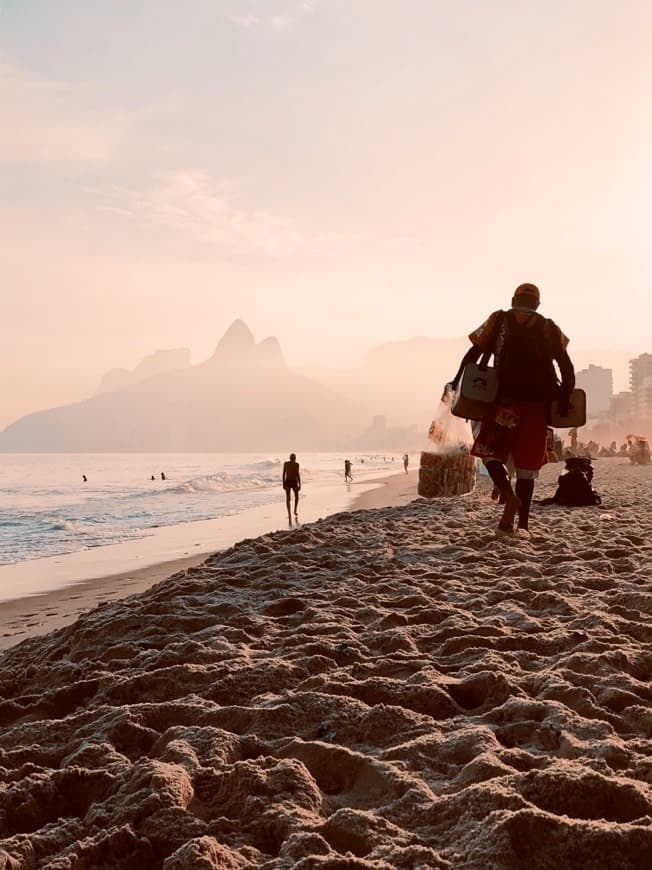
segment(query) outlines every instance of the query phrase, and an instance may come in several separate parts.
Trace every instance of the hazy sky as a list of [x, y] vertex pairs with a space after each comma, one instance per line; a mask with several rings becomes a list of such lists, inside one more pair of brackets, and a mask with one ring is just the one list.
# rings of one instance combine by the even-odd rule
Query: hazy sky
[[291, 365], [313, 362], [352, 363], [370, 346], [386, 339], [464, 335], [495, 308], [508, 305], [513, 286], [534, 280], [542, 289], [542, 311], [557, 320], [576, 346], [652, 352], [652, 264], [642, 236], [652, 198], [652, 85], [652, 3], [645, 0], [148, 0], [0, 0], [0, 207], [2, 304], [0, 323], [0, 427], [26, 411], [84, 397], [108, 367], [133, 365], [156, 348], [190, 346], [194, 362], [206, 357], [233, 318], [243, 317], [258, 339], [276, 334]]

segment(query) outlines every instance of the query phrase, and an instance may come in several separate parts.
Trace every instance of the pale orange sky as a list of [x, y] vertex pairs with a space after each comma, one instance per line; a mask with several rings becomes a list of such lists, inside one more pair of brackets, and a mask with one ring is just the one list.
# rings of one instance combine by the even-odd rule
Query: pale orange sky
[[419, 335], [452, 336], [468, 333], [493, 309], [507, 305], [514, 285], [534, 280], [543, 292], [542, 311], [560, 323], [575, 347], [651, 351], [651, 266], [643, 250], [651, 181], [650, 75], [652, 4], [632, 0], [460, 1], [420, 0], [187, 0], [0, 0], [0, 213], [2, 284], [0, 428], [25, 412], [82, 398], [92, 392], [105, 369], [130, 367], [156, 348], [189, 346], [195, 363], [208, 355], [233, 318], [243, 317], [259, 339], [275, 333], [291, 366], [313, 362], [346, 365], [377, 342]]

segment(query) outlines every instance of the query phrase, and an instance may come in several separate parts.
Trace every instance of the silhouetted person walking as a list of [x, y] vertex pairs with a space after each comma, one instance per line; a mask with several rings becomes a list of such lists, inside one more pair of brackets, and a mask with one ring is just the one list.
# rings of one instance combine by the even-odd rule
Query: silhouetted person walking
[[[518, 514], [518, 528], [524, 536], [528, 536], [529, 515], [535, 479], [546, 460], [547, 417], [550, 403], [554, 398], [558, 398], [561, 414], [567, 413], [569, 398], [575, 383], [574, 369], [566, 350], [568, 340], [554, 322], [536, 313], [540, 303], [540, 293], [535, 285], [527, 283], [515, 288], [510, 311], [496, 311], [476, 330], [469, 336], [473, 346], [468, 351], [452, 384], [456, 386], [465, 364], [477, 361], [485, 351], [493, 352], [498, 376], [498, 397], [494, 410], [482, 420], [471, 453], [482, 459], [505, 504], [498, 530], [512, 533], [514, 519]], [[512, 460], [517, 478], [514, 492], [505, 466]], [[554, 362], [559, 366], [562, 384], [558, 383]]]
[[345, 482], [352, 482], [353, 480], [351, 469], [351, 461], [348, 459], [346, 459], [344, 464], [345, 472], [345, 477], [344, 475]]
[[286, 497], [286, 505], [288, 514], [288, 518], [291, 523], [291, 511], [290, 498], [291, 492], [294, 492], [294, 514], [296, 518], [298, 514], [299, 491], [301, 488], [301, 484], [299, 463], [296, 460], [296, 454], [291, 453], [288, 461], [285, 462], [283, 468], [282, 482]]
[[403, 462], [405, 473], [406, 475], [408, 472], [409, 460], [409, 456], [407, 453], [403, 455]]

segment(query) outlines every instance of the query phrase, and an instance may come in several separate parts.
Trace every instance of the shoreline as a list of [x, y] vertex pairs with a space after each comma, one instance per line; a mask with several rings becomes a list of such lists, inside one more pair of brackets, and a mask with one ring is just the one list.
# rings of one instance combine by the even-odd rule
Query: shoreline
[[[243, 514], [183, 525], [205, 528], [207, 533], [217, 524], [221, 524], [222, 534], [221, 544], [206, 548], [202, 547], [197, 553], [167, 559], [137, 567], [132, 567], [95, 577], [73, 581], [51, 589], [13, 598], [0, 602], [0, 653], [27, 638], [42, 635], [70, 624], [81, 614], [101, 604], [143, 592], [164, 579], [202, 564], [209, 557], [228, 548], [238, 541], [279, 530], [284, 524], [271, 522], [271, 526], [261, 531], [260, 523], [253, 534], [247, 534], [247, 521], [255, 511], [257, 520], [266, 518], [269, 511], [278, 508], [283, 513], [286, 506], [280, 501], [253, 510], [243, 521]], [[337, 513], [404, 505], [417, 498], [417, 470], [405, 474], [402, 470], [374, 480], [363, 480], [348, 486], [364, 488], [348, 505], [306, 520], [307, 524]], [[168, 538], [173, 534], [170, 529], [183, 529], [182, 525], [161, 529], [161, 538]], [[111, 545], [133, 550], [139, 541], [123, 545]], [[94, 554], [90, 551], [81, 551], [90, 559]], [[329, 502], [321, 500], [319, 506], [327, 506]], [[227, 534], [231, 526], [236, 536]], [[320, 511], [311, 511], [309, 501], [308, 514]], [[135, 565], [138, 557], [134, 556], [132, 560]]]

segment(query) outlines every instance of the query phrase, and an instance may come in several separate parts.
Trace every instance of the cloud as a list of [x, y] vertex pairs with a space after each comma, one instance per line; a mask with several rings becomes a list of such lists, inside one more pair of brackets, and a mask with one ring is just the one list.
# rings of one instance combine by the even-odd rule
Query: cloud
[[97, 208], [120, 218], [133, 221], [146, 230], [170, 232], [184, 240], [211, 246], [236, 255], [260, 255], [283, 258], [319, 241], [302, 233], [291, 219], [280, 216], [264, 209], [246, 207], [240, 204], [238, 187], [231, 182], [215, 179], [205, 173], [191, 170], [160, 173], [148, 188], [139, 191], [116, 187], [103, 190], [86, 191], [99, 200]]
[[[230, 23], [243, 29], [262, 28], [275, 33], [280, 33], [288, 30], [299, 20], [313, 13], [317, 5], [317, 0], [292, 0], [292, 2], [276, 3], [273, 12], [269, 10], [269, 0], [264, 0], [266, 6], [263, 12], [262, 4], [257, 4], [254, 0], [250, 0], [246, 5], [248, 11], [242, 11], [231, 8], [224, 12], [224, 16]], [[261, 11], [256, 11], [259, 5], [261, 6]]]
[[262, 22], [259, 16], [248, 14], [239, 14], [228, 11], [223, 14], [227, 21], [237, 26], [247, 29]]
[[108, 163], [127, 137], [128, 116], [124, 112], [88, 106], [94, 96], [91, 88], [81, 85], [49, 80], [30, 74], [11, 62], [0, 58], [0, 103], [2, 107], [2, 134], [0, 138], [0, 163], [13, 163], [37, 165], [102, 164]]

